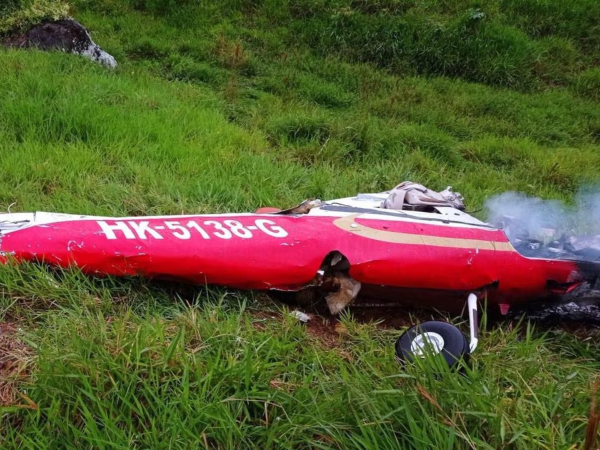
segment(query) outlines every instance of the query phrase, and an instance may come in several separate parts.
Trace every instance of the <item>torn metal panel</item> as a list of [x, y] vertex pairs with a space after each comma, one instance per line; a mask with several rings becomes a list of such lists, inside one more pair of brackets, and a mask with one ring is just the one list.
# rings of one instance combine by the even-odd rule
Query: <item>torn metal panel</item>
[[342, 311], [357, 298], [361, 288], [361, 283], [355, 280], [351, 277], [338, 271], [334, 276], [337, 289], [325, 297], [326, 302], [330, 312], [335, 315]]

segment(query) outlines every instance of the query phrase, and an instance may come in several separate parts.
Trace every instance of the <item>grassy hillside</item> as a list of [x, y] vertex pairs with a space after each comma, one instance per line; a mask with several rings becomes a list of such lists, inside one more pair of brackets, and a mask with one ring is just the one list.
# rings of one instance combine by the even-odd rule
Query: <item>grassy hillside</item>
[[59, 0], [3, 0], [0, 6], [0, 37], [25, 31], [30, 27], [45, 20], [57, 20], [67, 17], [69, 12], [69, 5], [67, 1]]
[[[467, 196], [469, 209], [479, 209], [487, 196], [510, 189], [569, 201], [581, 184], [600, 181], [600, 127], [597, 2], [558, 1], [426, 2], [309, 1], [77, 0], [71, 4], [73, 14], [89, 28], [95, 41], [120, 61], [114, 72], [72, 55], [0, 50], [0, 208], [16, 211], [41, 210], [118, 215], [243, 211], [266, 205], [290, 206], [307, 197], [329, 198], [386, 189], [407, 178], [440, 190], [450, 184]], [[348, 314], [336, 325], [317, 322], [305, 328], [286, 316], [284, 307], [262, 295], [129, 280], [100, 280], [34, 267], [0, 267], [0, 362], [0, 434], [3, 448], [408, 448], [571, 448], [584, 440], [592, 381], [600, 375], [597, 330], [577, 333], [503, 324], [485, 332], [468, 376], [431, 376], [430, 366], [402, 371], [394, 360], [392, 344], [403, 330], [384, 324], [366, 323]]]

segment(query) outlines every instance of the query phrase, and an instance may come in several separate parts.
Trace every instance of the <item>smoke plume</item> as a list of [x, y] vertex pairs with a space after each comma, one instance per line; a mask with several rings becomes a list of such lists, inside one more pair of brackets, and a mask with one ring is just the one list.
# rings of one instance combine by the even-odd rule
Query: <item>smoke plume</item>
[[557, 200], [545, 200], [515, 192], [508, 192], [492, 197], [486, 201], [487, 221], [492, 224], [503, 228], [511, 241], [526, 235], [530, 238], [545, 241], [557, 238], [562, 235], [579, 236], [600, 234], [600, 186], [580, 189], [572, 206]]

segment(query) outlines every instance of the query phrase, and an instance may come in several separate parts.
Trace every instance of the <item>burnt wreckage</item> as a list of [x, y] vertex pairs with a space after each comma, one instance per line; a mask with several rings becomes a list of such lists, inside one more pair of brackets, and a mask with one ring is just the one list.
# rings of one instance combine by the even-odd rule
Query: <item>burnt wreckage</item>
[[366, 194], [326, 201], [310, 200], [286, 211], [268, 208], [249, 213], [114, 218], [50, 213], [9, 213], [0, 215], [0, 261], [33, 261], [63, 267], [77, 267], [89, 275], [133, 276], [227, 286], [234, 288], [321, 294], [333, 315], [340, 312], [359, 296], [393, 303], [435, 307], [447, 310], [468, 309], [470, 320], [470, 342], [452, 325], [439, 322], [426, 322], [410, 329], [399, 339], [396, 348], [399, 358], [409, 359], [429, 349], [442, 354], [451, 363], [473, 351], [477, 344], [477, 315], [478, 299], [506, 314], [509, 310], [548, 302], [552, 304], [567, 304], [574, 299], [590, 302], [597, 298], [600, 261], [599, 238], [560, 237], [554, 240], [541, 241], [525, 236], [517, 221], [504, 218], [504, 223], [485, 223], [467, 213], [460, 195], [447, 189], [439, 194], [415, 183], [405, 182], [388, 192]]

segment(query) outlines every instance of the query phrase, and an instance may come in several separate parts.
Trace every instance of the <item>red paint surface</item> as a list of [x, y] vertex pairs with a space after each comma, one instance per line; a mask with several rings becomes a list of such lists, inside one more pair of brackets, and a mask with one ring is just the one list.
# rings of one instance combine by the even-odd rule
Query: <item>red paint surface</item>
[[234, 288], [296, 290], [310, 282], [328, 253], [339, 250], [351, 263], [351, 275], [362, 283], [400, 288], [448, 291], [472, 291], [497, 282], [498, 287], [490, 301], [506, 304], [514, 303], [550, 294], [546, 285], [549, 279], [561, 284], [580, 280], [576, 265], [568, 261], [527, 259], [516, 252], [452, 247], [452, 239], [469, 239], [489, 242], [506, 243], [508, 239], [502, 231], [476, 227], [454, 227], [432, 223], [357, 218], [356, 223], [370, 228], [419, 236], [435, 236], [449, 238], [449, 245], [444, 247], [419, 244], [398, 244], [379, 241], [341, 229], [333, 224], [336, 217], [315, 216], [255, 215], [244, 214], [221, 216], [173, 216], [157, 218], [105, 219], [106, 227], [121, 227], [107, 234], [95, 219], [69, 221], [38, 225], [7, 233], [0, 242], [0, 252], [13, 255], [18, 260], [40, 261], [64, 267], [75, 265], [88, 274], [131, 275], [188, 281], [193, 283], [226, 285]]

